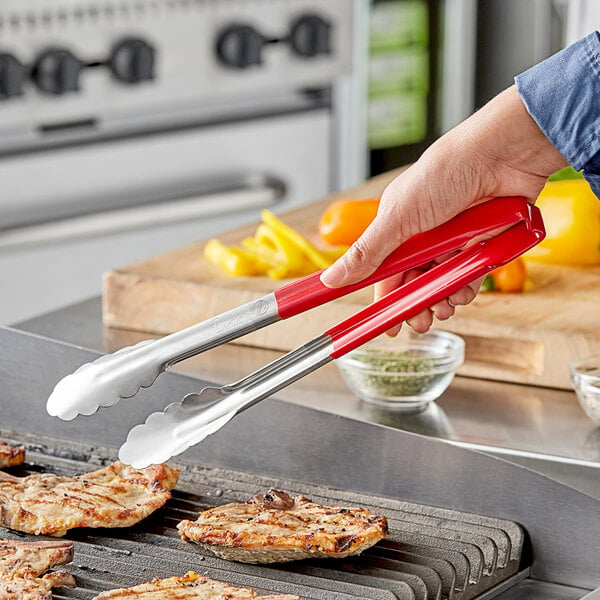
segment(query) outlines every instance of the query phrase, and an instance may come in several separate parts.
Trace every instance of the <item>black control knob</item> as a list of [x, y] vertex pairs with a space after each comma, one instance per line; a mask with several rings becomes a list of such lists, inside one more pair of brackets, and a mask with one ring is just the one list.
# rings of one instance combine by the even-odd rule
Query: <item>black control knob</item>
[[148, 43], [142, 39], [134, 38], [128, 38], [123, 40], [114, 47], [111, 57], [110, 66], [114, 76], [121, 81], [130, 84], [134, 84], [154, 79], [155, 53], [155, 49]]
[[316, 15], [304, 15], [297, 19], [292, 25], [290, 36], [290, 43], [294, 51], [299, 55], [305, 57], [312, 57], [331, 53], [330, 43], [331, 37], [331, 24], [322, 18]]
[[25, 76], [25, 67], [12, 54], [6, 53], [0, 53], [0, 100], [22, 95], [22, 86]]
[[58, 95], [79, 90], [79, 78], [83, 63], [78, 59], [69, 51], [65, 49], [52, 49], [46, 51], [39, 56], [33, 70], [33, 77], [35, 82], [39, 89], [49, 94]]
[[267, 40], [261, 34], [251, 27], [246, 25], [234, 25], [222, 31], [217, 38], [217, 44], [216, 48], [219, 59], [226, 65], [242, 69], [261, 64], [262, 60], [262, 50]]

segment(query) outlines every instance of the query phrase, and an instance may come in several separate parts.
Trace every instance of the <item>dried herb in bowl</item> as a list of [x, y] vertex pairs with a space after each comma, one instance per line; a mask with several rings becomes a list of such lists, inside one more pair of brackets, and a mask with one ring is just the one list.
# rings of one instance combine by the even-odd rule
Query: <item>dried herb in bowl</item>
[[364, 393], [375, 396], [391, 397], [398, 396], [417, 396], [430, 387], [436, 378], [434, 371], [435, 363], [432, 358], [417, 356], [408, 351], [391, 353], [387, 350], [371, 348], [360, 351], [359, 359], [361, 367], [347, 372], [349, 377], [356, 378], [355, 383]]
[[432, 330], [424, 334], [410, 334], [403, 339], [381, 337], [370, 342], [350, 353], [337, 359], [336, 363], [345, 382], [358, 397], [367, 402], [395, 409], [408, 410], [421, 410], [429, 403], [436, 400], [449, 386], [457, 369], [464, 361], [464, 342], [461, 337], [445, 331]]

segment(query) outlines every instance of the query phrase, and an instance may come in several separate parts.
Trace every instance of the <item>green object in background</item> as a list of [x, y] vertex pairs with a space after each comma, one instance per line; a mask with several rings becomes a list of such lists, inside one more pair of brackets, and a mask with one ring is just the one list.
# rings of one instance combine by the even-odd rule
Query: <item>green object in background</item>
[[370, 149], [381, 149], [418, 143], [424, 140], [427, 134], [427, 96], [429, 89], [429, 6], [427, 0], [389, 0], [374, 3], [371, 8], [370, 27], [368, 138]]
[[548, 179], [548, 181], [556, 181], [576, 179], [583, 179], [583, 171], [576, 171], [572, 166], [568, 166], [552, 174]]
[[429, 86], [429, 56], [426, 48], [410, 49], [378, 52], [370, 56], [369, 65], [369, 95], [374, 96], [390, 92], [394, 93], [403, 92], [417, 92], [426, 93]]
[[429, 37], [428, 10], [427, 2], [420, 0], [394, 0], [372, 4], [370, 19], [370, 44], [371, 50], [405, 47], [414, 45], [427, 46]]
[[496, 291], [496, 285], [492, 276], [490, 275], [486, 275], [482, 283], [481, 284], [479, 291], [481, 292], [485, 292]]
[[420, 142], [425, 136], [427, 128], [427, 103], [425, 95], [417, 94], [389, 94], [370, 98], [368, 110], [368, 141], [370, 149], [378, 149]]

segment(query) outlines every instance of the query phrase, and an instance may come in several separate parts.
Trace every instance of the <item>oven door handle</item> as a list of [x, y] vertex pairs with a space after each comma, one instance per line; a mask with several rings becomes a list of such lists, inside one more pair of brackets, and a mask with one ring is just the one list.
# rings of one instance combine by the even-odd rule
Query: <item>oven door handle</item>
[[262, 175], [258, 177], [244, 178], [239, 184], [221, 191], [201, 192], [171, 199], [84, 214], [50, 221], [0, 230], [0, 250], [5, 251], [21, 249], [41, 245], [51, 244], [154, 227], [206, 217], [216, 217], [242, 210], [247, 210], [274, 205], [285, 195], [285, 184], [277, 178]]

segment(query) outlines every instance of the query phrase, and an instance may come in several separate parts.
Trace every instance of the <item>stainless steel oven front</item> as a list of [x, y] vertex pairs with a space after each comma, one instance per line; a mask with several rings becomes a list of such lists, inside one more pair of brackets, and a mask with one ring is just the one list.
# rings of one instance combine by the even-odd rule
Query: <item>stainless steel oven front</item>
[[103, 270], [211, 235], [257, 217], [259, 207], [284, 210], [362, 180], [365, 174], [364, 113], [364, 52], [367, 3], [361, 0], [334, 0], [325, 4], [314, 0], [134, 0], [5, 0], [0, 7], [0, 275], [3, 282], [0, 323], [10, 323], [99, 292]]

